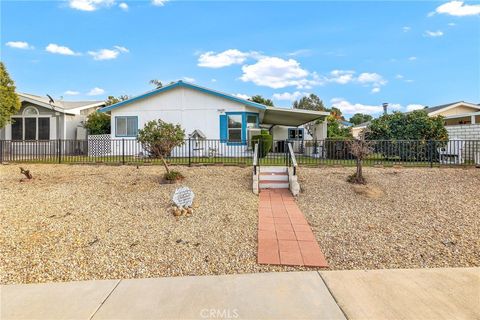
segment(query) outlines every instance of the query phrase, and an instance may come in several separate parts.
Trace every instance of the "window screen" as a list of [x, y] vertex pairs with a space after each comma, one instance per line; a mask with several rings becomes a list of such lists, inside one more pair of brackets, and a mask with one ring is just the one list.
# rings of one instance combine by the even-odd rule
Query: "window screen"
[[38, 118], [38, 140], [49, 140], [50, 136], [50, 118]]
[[36, 129], [37, 122], [37, 118], [24, 118], [25, 129], [25, 133], [24, 140], [36, 140], [36, 136], [37, 128]]
[[23, 118], [12, 118], [12, 127], [11, 125], [12, 131], [12, 140], [23, 140]]
[[121, 137], [135, 137], [137, 134], [138, 129], [137, 124], [137, 117], [116, 117], [116, 136]]

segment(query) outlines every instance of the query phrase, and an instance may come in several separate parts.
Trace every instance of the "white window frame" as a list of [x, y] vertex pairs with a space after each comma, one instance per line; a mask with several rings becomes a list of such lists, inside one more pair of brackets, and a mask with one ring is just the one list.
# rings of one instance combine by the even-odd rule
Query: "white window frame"
[[[227, 114], [227, 140], [228, 142], [237, 143], [242, 142], [243, 128], [243, 118], [242, 114]], [[230, 128], [229, 125], [229, 117], [240, 117], [240, 127], [238, 128]], [[240, 133], [240, 139], [238, 140], [231, 140], [230, 137], [230, 131], [239, 131]]]
[[[138, 116], [115, 116], [115, 137], [119, 137], [123, 138], [127, 137], [128, 138], [133, 137], [137, 137], [138, 133]], [[133, 135], [129, 135], [128, 132], [128, 118], [135, 118], [135, 132]], [[119, 134], [118, 131], [118, 120], [120, 120], [121, 119], [125, 119], [125, 123], [126, 125], [125, 130], [125, 134]]]
[[[18, 141], [31, 141], [38, 140], [39, 136], [39, 118], [47, 118], [50, 120], [51, 116], [52, 115], [41, 115], [36, 107], [32, 106], [26, 106], [23, 111], [21, 115], [15, 115], [11, 116], [11, 120], [15, 118], [20, 119], [21, 119], [22, 123], [22, 139], [20, 140], [15, 140]], [[34, 140], [25, 140], [25, 119], [27, 118], [32, 118], [36, 119], [36, 123], [35, 138]], [[32, 109], [36, 111], [36, 115], [26, 115], [26, 111], [28, 110], [32, 110]], [[49, 136], [48, 140], [50, 140], [50, 133], [51, 135], [50, 129], [51, 131], [50, 121], [49, 122]], [[11, 135], [12, 135], [11, 139], [13, 140], [13, 128], [11, 128]], [[12, 122], [11, 127], [13, 124]]]

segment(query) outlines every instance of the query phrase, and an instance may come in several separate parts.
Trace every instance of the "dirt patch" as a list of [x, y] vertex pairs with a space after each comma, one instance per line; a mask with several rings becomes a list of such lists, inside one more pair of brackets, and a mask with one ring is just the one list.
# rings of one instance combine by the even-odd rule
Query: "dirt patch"
[[381, 189], [375, 186], [365, 185], [353, 185], [352, 187], [354, 191], [354, 192], [367, 198], [376, 199], [381, 197], [385, 194], [384, 193]]

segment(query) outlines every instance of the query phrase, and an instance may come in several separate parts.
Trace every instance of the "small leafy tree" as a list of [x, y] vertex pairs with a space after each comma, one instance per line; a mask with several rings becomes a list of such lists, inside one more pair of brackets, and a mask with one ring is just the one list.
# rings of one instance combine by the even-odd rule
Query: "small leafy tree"
[[333, 139], [339, 139], [352, 138], [352, 135], [349, 128], [345, 127], [342, 126], [340, 122], [335, 116], [335, 115], [330, 114], [327, 118], [327, 137]]
[[93, 135], [106, 134], [110, 134], [111, 132], [111, 120], [110, 116], [105, 113], [99, 112], [95, 112], [88, 115], [86, 122], [84, 124], [84, 128], [87, 129], [89, 134]]
[[358, 125], [365, 122], [371, 121], [374, 118], [370, 115], [361, 113], [356, 113], [350, 118], [349, 122], [353, 124], [354, 125]]
[[356, 160], [356, 173], [350, 176], [348, 181], [353, 183], [360, 184], [365, 184], [366, 182], [363, 176], [363, 162], [365, 158], [373, 152], [373, 141], [366, 140], [364, 131], [362, 132], [357, 139], [349, 141], [350, 151]]
[[115, 104], [119, 102], [125, 101], [125, 100], [129, 99], [128, 95], [123, 95], [116, 97], [112, 96], [108, 96], [107, 100], [105, 100], [105, 105], [108, 106]]
[[174, 148], [183, 144], [185, 137], [185, 130], [180, 127], [182, 126], [165, 122], [159, 119], [150, 121], [143, 127], [145, 128], [139, 130], [137, 139], [145, 150], [153, 157], [161, 159], [168, 176], [171, 174], [167, 163], [165, 157], [169, 156]]
[[150, 84], [154, 86], [155, 86], [156, 89], [158, 89], [163, 87], [163, 85], [161, 81], [157, 79], [153, 79], [149, 81]]
[[[299, 109], [317, 111], [329, 111], [324, 105], [322, 100], [318, 96], [314, 94], [310, 94], [309, 96], [305, 96], [298, 100], [293, 102], [293, 109]], [[314, 136], [315, 126], [320, 123], [320, 119], [306, 124], [304, 126], [310, 136]]]
[[10, 121], [10, 117], [16, 113], [20, 109], [21, 105], [20, 101], [18, 97], [15, 92], [15, 86], [14, 82], [10, 77], [7, 71], [3, 62], [0, 62], [0, 128], [2, 128]]
[[272, 106], [273, 107], [274, 105], [272, 100], [265, 98], [260, 95], [255, 95], [248, 99], [249, 100], [258, 103], [268, 106]]

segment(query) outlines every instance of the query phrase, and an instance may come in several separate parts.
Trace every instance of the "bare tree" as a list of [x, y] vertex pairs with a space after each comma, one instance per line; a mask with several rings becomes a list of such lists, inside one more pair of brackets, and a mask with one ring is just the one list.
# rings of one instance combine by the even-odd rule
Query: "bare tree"
[[373, 152], [373, 141], [366, 140], [366, 134], [367, 129], [361, 133], [357, 139], [350, 141], [350, 149], [351, 153], [355, 156], [356, 162], [356, 173], [350, 176], [348, 181], [352, 183], [361, 184], [367, 183], [363, 176], [363, 162], [365, 158]]

